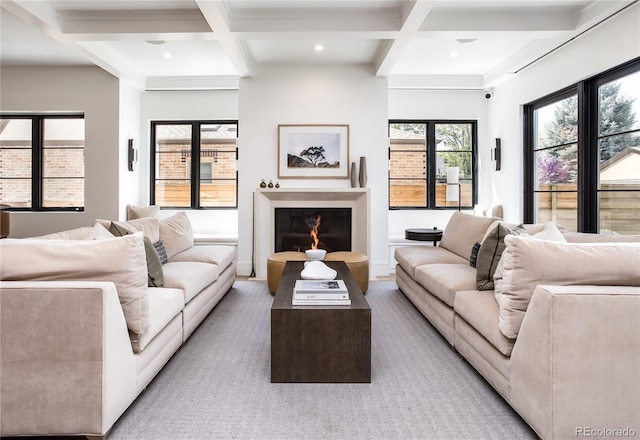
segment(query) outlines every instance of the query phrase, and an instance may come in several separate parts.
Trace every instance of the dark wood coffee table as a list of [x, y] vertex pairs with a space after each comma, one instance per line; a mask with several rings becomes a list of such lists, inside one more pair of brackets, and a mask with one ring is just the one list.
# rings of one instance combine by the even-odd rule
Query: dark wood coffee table
[[271, 310], [271, 383], [292, 382], [317, 383], [371, 383], [371, 309], [357, 283], [354, 279], [345, 263], [341, 261], [324, 263], [338, 272], [336, 279], [343, 279], [348, 289], [351, 301], [351, 306], [292, 306], [293, 287], [304, 266], [302, 261], [288, 261], [285, 266], [276, 292]]

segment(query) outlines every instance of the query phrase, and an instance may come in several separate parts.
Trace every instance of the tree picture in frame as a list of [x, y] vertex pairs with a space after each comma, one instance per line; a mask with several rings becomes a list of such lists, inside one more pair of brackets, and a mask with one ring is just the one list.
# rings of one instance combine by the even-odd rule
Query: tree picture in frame
[[278, 125], [278, 178], [320, 178], [347, 179], [349, 175], [348, 165], [349, 161], [349, 125]]

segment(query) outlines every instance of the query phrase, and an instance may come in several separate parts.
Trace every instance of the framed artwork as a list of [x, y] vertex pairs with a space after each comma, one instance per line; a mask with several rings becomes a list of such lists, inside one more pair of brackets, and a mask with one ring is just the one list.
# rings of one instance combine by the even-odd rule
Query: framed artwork
[[319, 179], [323, 178], [340, 179], [347, 179], [349, 175], [349, 125], [278, 125], [278, 178], [308, 178]]

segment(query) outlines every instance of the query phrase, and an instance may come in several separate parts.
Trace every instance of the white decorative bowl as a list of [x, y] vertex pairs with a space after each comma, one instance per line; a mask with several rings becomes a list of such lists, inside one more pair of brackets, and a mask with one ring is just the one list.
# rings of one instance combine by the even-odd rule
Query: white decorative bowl
[[322, 249], [310, 249], [305, 251], [306, 256], [312, 261], [317, 261], [321, 260], [325, 257], [326, 253], [326, 250]]

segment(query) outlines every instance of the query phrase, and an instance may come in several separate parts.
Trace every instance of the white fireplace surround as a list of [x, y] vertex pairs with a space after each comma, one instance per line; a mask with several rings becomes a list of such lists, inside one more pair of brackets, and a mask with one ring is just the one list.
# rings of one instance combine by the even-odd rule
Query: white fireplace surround
[[274, 251], [274, 234], [275, 208], [352, 208], [352, 239], [351, 250], [369, 256], [370, 226], [369, 216], [370, 204], [369, 199], [370, 193], [368, 188], [320, 189], [311, 188], [295, 189], [284, 189], [257, 189], [254, 195], [254, 255], [253, 255], [256, 278], [266, 278], [266, 260]]

